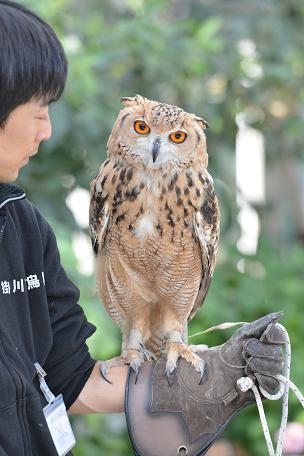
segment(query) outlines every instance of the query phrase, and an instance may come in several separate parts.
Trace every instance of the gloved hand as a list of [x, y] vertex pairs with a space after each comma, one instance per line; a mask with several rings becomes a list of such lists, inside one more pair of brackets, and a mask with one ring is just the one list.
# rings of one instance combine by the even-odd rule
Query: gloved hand
[[[282, 313], [278, 312], [270, 314], [242, 327], [224, 344], [220, 348], [220, 358], [228, 365], [235, 365], [237, 362], [240, 367], [245, 367], [245, 374], [252, 379], [257, 381], [258, 385], [266, 390], [269, 394], [274, 395], [277, 391], [279, 387], [279, 383], [274, 375], [282, 373], [284, 357], [283, 358], [282, 345], [286, 342], [285, 336], [281, 328], [274, 323], [282, 316]], [[239, 350], [242, 345], [242, 351]]]
[[279, 312], [270, 314], [242, 327], [222, 346], [210, 348], [197, 354], [206, 362], [206, 371], [203, 383], [199, 384], [199, 374], [183, 359], [179, 360], [177, 371], [173, 375], [171, 387], [168, 383], [165, 373], [166, 358], [161, 358], [154, 363], [148, 362], [143, 365], [141, 374], [136, 385], [134, 381], [134, 373], [130, 369], [126, 393], [126, 413], [129, 433], [137, 456], [149, 456], [204, 455], [235, 414], [247, 405], [256, 402], [251, 391], [241, 392], [236, 383], [240, 377], [248, 376], [258, 385], [262, 386], [268, 393], [273, 394], [277, 391], [279, 384], [274, 375], [283, 373], [283, 352], [282, 347], [286, 338], [280, 327], [275, 324], [283, 314]]

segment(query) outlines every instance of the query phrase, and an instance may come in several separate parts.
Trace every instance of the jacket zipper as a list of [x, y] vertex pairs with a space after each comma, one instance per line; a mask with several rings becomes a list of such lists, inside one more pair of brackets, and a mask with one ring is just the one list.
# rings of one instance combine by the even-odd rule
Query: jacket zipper
[[6, 215], [0, 215], [0, 242], [1, 242], [5, 229], [6, 225], [6, 221], [7, 217]]
[[16, 399], [17, 407], [19, 418], [19, 423], [21, 431], [23, 437], [24, 453], [26, 456], [31, 454], [30, 446], [31, 446], [26, 424], [25, 398], [25, 386], [22, 378], [18, 371], [15, 367], [10, 361], [5, 352], [2, 341], [0, 339], [0, 349], [2, 356], [3, 362], [6, 368], [10, 374], [14, 382], [16, 390]]

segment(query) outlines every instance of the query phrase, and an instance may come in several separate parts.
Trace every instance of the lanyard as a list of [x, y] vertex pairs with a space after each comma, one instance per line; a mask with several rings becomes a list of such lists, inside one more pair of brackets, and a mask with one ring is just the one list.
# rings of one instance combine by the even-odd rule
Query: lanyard
[[50, 390], [44, 378], [47, 374], [38, 362], [37, 361], [34, 365], [36, 369], [36, 373], [37, 372], [41, 390], [44, 395], [45, 398], [49, 404], [53, 403], [55, 401], [55, 397], [53, 393]]

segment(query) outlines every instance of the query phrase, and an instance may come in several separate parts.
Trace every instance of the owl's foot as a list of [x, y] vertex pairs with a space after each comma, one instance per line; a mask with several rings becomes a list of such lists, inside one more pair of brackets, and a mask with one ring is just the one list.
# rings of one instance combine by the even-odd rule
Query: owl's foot
[[108, 377], [109, 372], [112, 367], [116, 367], [124, 365], [125, 363], [123, 356], [120, 355], [109, 360], [100, 362], [100, 372], [105, 381], [106, 381], [111, 384], [112, 384], [112, 382]]
[[124, 356], [125, 364], [129, 364], [132, 369], [134, 370], [135, 374], [135, 383], [137, 383], [138, 378], [140, 371], [141, 364], [144, 362], [145, 355], [143, 350], [132, 349], [130, 348], [131, 349], [126, 349], [124, 352]]
[[143, 345], [141, 350], [133, 349], [125, 349], [122, 355], [118, 356], [107, 361], [101, 361], [100, 366], [100, 372], [105, 381], [112, 384], [112, 382], [108, 376], [111, 368], [124, 365], [129, 364], [136, 374], [135, 379], [135, 383], [137, 382], [140, 370], [140, 367], [144, 359], [149, 359], [150, 356], [154, 355], [146, 349]]
[[124, 365], [129, 364], [134, 371], [136, 375], [135, 379], [135, 383], [137, 382], [140, 370], [140, 367], [144, 360], [148, 360], [151, 361], [156, 359], [155, 355], [149, 350], [140, 342], [140, 348], [139, 350], [132, 348], [127, 348], [123, 351], [122, 355], [115, 357], [109, 360], [100, 362], [100, 372], [105, 381], [111, 384], [113, 382], [109, 379], [108, 375], [112, 367], [116, 367]]
[[129, 364], [134, 371], [136, 375], [135, 376], [135, 383], [137, 383], [138, 378], [140, 371], [141, 364], [146, 360], [147, 360], [151, 361], [156, 359], [155, 355], [149, 350], [145, 347], [143, 343], [140, 343], [140, 350], [135, 349], [133, 348], [125, 349], [124, 353], [123, 354], [125, 362], [125, 364]]
[[200, 373], [200, 377], [199, 384], [201, 384], [204, 376], [205, 370], [205, 363], [189, 346], [182, 342], [168, 342], [167, 347], [167, 353], [166, 372], [168, 383], [171, 387], [171, 375], [174, 371], [176, 369], [177, 361], [179, 357], [184, 358], [188, 362], [192, 364], [196, 371]]

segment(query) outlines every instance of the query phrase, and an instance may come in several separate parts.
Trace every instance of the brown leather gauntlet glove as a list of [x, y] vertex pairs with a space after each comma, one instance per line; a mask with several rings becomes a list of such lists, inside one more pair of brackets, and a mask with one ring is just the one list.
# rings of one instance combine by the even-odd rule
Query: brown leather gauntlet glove
[[168, 383], [165, 371], [166, 360], [164, 356], [155, 362], [145, 362], [136, 385], [133, 369], [129, 370], [126, 392], [126, 413], [128, 429], [136, 456], [176, 456], [180, 455], [195, 456], [204, 455], [218, 437], [235, 414], [247, 405], [256, 402], [251, 391], [241, 392], [237, 385], [237, 379], [246, 376], [251, 377], [257, 386], [261, 386], [270, 394], [275, 394], [280, 384], [274, 376], [283, 372], [283, 352], [282, 347], [285, 342], [284, 333], [276, 323], [283, 313], [277, 311], [242, 327], [222, 346], [210, 348], [197, 354], [206, 362], [206, 371], [203, 383], [199, 384], [200, 375], [184, 359], [179, 361], [177, 370], [172, 376], [171, 387]]

